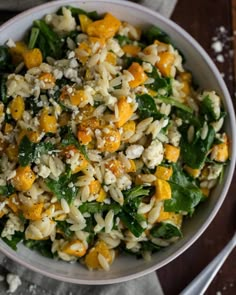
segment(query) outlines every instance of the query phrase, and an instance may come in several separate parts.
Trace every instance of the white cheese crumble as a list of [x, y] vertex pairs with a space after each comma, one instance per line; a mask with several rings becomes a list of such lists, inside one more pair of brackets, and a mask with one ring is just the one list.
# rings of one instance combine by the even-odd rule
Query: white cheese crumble
[[213, 42], [211, 46], [213, 50], [217, 53], [222, 52], [223, 48], [223, 43], [221, 41], [217, 40], [218, 41]]
[[104, 181], [106, 185], [109, 185], [116, 182], [116, 178], [114, 174], [108, 169], [107, 169], [104, 176]]
[[164, 151], [163, 146], [161, 142], [157, 140], [154, 140], [149, 146], [149, 147], [145, 149], [142, 155], [142, 158], [144, 162], [147, 166], [148, 168], [152, 169], [154, 168], [162, 162], [163, 158]]
[[9, 38], [6, 44], [9, 48], [16, 47], [16, 45], [14, 41], [10, 38], [10, 40]]
[[6, 279], [9, 286], [8, 292], [10, 293], [14, 293], [22, 283], [21, 282], [20, 277], [18, 275], [12, 274], [10, 273], [9, 275], [8, 273]]
[[48, 167], [42, 164], [40, 164], [39, 168], [38, 175], [42, 177], [42, 178], [46, 178], [50, 175], [51, 171]]
[[221, 63], [223, 63], [225, 60], [223, 55], [221, 54], [220, 54], [216, 56], [216, 60]]
[[144, 147], [141, 145], [133, 145], [129, 146], [126, 150], [126, 154], [127, 158], [131, 159], [135, 159], [140, 157], [142, 154], [144, 150]]

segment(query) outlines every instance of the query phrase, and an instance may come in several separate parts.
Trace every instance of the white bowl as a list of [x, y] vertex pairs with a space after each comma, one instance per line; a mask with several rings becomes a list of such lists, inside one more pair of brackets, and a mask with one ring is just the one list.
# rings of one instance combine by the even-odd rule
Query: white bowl
[[187, 62], [185, 66], [190, 69], [201, 87], [205, 89], [216, 90], [222, 98], [224, 103], [225, 108], [228, 113], [225, 124], [225, 128], [231, 140], [231, 160], [225, 172], [223, 181], [216, 187], [207, 201], [199, 206], [192, 218], [185, 222], [183, 226], [183, 231], [184, 237], [174, 244], [159, 253], [154, 254], [151, 261], [147, 262], [123, 255], [119, 256], [113, 264], [109, 272], [99, 271], [90, 272], [78, 263], [70, 264], [65, 262], [48, 259], [21, 245], [17, 252], [12, 251], [3, 241], [0, 241], [0, 248], [3, 253], [26, 267], [55, 279], [81, 284], [109, 284], [133, 279], [149, 273], [163, 266], [171, 261], [182, 253], [193, 244], [208, 226], [218, 211], [226, 195], [234, 172], [236, 143], [235, 136], [235, 121], [234, 110], [229, 93], [219, 72], [213, 62], [199, 44], [187, 33], [175, 23], [152, 11], [146, 8], [127, 1], [116, 1], [104, 0], [96, 1], [92, 0], [80, 1], [70, 1], [62, 0], [39, 6], [22, 13], [12, 19], [0, 27], [0, 44], [2, 44], [8, 39], [18, 40], [22, 38], [27, 29], [32, 25], [33, 20], [42, 18], [46, 14], [54, 12], [60, 7], [64, 5], [69, 5], [76, 6], [88, 11], [97, 10], [99, 14], [109, 11], [120, 19], [142, 27], [146, 27], [152, 25], [158, 26], [171, 36], [171, 38], [176, 45], [185, 55]]

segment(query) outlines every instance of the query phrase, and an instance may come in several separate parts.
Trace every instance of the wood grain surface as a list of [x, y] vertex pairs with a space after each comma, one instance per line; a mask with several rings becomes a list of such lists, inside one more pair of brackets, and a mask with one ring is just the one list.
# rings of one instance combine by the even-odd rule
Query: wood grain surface
[[[216, 55], [211, 46], [212, 40], [219, 32], [220, 26], [226, 29], [223, 54], [224, 58], [224, 63], [215, 62], [218, 68], [223, 75], [233, 100], [235, 107], [235, 73], [233, 48], [236, 47], [236, 40], [233, 31], [236, 30], [236, 0], [199, 0], [195, 1], [185, 0], [179, 0], [172, 18], [177, 23], [187, 31], [199, 42], [212, 58], [216, 62]], [[226, 199], [219, 212], [209, 227], [193, 246], [178, 258], [161, 269], [157, 272], [166, 295], [174, 295], [179, 293], [217, 254], [224, 246], [232, 236], [236, 228], [236, 173]], [[227, 260], [209, 288], [206, 294], [211, 295], [221, 292], [222, 295], [236, 295], [236, 249]], [[0, 21], [1, 23], [17, 14], [13, 12], [0, 11]]]
[[[224, 27], [228, 31], [218, 39], [224, 38], [225, 48], [223, 49], [224, 63], [215, 62], [218, 68], [224, 74], [224, 78], [229, 90], [235, 107], [235, 73], [233, 49], [234, 44], [236, 49], [236, 42], [232, 27], [232, 22], [234, 25], [234, 30], [236, 30], [236, 0], [219, 0], [201, 0], [195, 1], [183, 0], [179, 0], [172, 18], [176, 22], [180, 25], [187, 31], [199, 42], [212, 58], [216, 62], [216, 55], [211, 46], [213, 37], [217, 35], [220, 27]], [[193, 246], [184, 253], [178, 258], [161, 269], [157, 271], [159, 277], [166, 295], [178, 294], [217, 254], [224, 246], [232, 236], [236, 228], [236, 174], [235, 174], [228, 194], [219, 212], [209, 227]], [[205, 294], [212, 295], [220, 291], [222, 295], [236, 295], [236, 249], [227, 260]]]

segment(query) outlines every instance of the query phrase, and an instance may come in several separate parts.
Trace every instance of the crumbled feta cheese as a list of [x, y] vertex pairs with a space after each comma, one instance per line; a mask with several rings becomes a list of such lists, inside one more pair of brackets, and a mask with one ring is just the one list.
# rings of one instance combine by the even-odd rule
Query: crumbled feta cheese
[[74, 68], [78, 67], [78, 61], [77, 63], [76, 59], [71, 59], [69, 66], [72, 68]]
[[64, 70], [64, 76], [69, 79], [76, 78], [77, 76], [77, 71], [76, 70], [71, 68], [68, 68]]
[[154, 140], [149, 146], [149, 147], [145, 149], [142, 155], [142, 158], [144, 162], [147, 166], [148, 168], [152, 169], [154, 168], [162, 162], [163, 158], [164, 151], [163, 146], [161, 142], [157, 140]]
[[225, 60], [223, 55], [221, 54], [220, 54], [216, 56], [216, 60], [221, 63], [223, 63]]
[[128, 176], [127, 175], [123, 175], [117, 179], [117, 185], [118, 189], [122, 190], [120, 191], [125, 190], [131, 188], [132, 182]]
[[9, 180], [15, 177], [16, 175], [16, 170], [14, 170], [8, 175], [7, 180]]
[[142, 154], [144, 150], [144, 147], [141, 145], [133, 145], [129, 146], [126, 150], [126, 152], [127, 158], [131, 159], [135, 159], [140, 157]]
[[9, 38], [6, 44], [9, 48], [16, 47], [16, 45], [14, 41], [10, 38], [10, 40]]
[[63, 76], [63, 72], [62, 71], [58, 69], [54, 69], [53, 72], [53, 76], [54, 74], [55, 79], [61, 79]]
[[46, 178], [50, 175], [51, 171], [48, 167], [42, 164], [40, 164], [39, 167], [38, 175], [42, 177], [42, 178]]
[[9, 273], [11, 274], [7, 274], [6, 279], [9, 286], [8, 292], [10, 293], [14, 293], [22, 283], [21, 282], [20, 277], [17, 275], [13, 274]]
[[68, 59], [71, 59], [75, 57], [75, 52], [74, 51], [70, 51], [68, 55]]
[[76, 29], [76, 22], [74, 17], [72, 15], [70, 10], [65, 7], [63, 7], [62, 10], [62, 15], [55, 15], [57, 14], [48, 15], [45, 17], [45, 21], [53, 26], [54, 30], [57, 32], [70, 32]]
[[116, 182], [116, 178], [114, 174], [109, 170], [107, 169], [104, 176], [104, 181], [106, 185], [109, 185]]
[[211, 46], [213, 50], [217, 53], [221, 52], [223, 49], [223, 43], [222, 42], [218, 40], [218, 41], [213, 42]]

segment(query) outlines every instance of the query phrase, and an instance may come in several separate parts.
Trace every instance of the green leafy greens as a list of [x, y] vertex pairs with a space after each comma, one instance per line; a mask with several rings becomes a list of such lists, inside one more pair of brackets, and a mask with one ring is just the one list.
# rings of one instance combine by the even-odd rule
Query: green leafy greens
[[150, 230], [150, 234], [155, 238], [169, 239], [173, 237], [182, 237], [182, 234], [179, 228], [173, 224], [169, 222], [162, 222], [156, 225]]
[[55, 150], [55, 146], [52, 143], [48, 142], [34, 143], [29, 140], [27, 136], [24, 136], [21, 141], [19, 147], [19, 152], [18, 159], [21, 166], [26, 166], [33, 162], [43, 154], [45, 154], [51, 151]]
[[[76, 174], [71, 174], [70, 170], [65, 172], [65, 173], [60, 176], [57, 180], [48, 178], [46, 182], [47, 187], [55, 194], [58, 200], [64, 199], [69, 203], [67, 204], [71, 204], [73, 200], [74, 200], [78, 193], [78, 188], [74, 186], [74, 181], [76, 180], [77, 176]], [[69, 185], [70, 184], [71, 184], [73, 185]]]
[[164, 201], [164, 210], [168, 212], [183, 212], [192, 213], [194, 209], [199, 203], [201, 201], [205, 199], [205, 198], [201, 191], [187, 176], [181, 169], [179, 165], [175, 164], [176, 165], [172, 165], [173, 173], [169, 181], [170, 187], [171, 185], [172, 198]]
[[150, 95], [146, 94], [141, 94], [143, 95], [137, 95], [136, 97], [136, 101], [137, 101], [139, 106], [138, 110], [140, 118], [143, 119], [147, 118], [152, 117], [155, 119], [159, 119], [163, 117], [163, 115], [158, 111], [154, 100]]
[[182, 135], [180, 144], [181, 148], [181, 155], [183, 159], [184, 163], [185, 163], [190, 167], [196, 169], [201, 168], [206, 160], [208, 154], [210, 149], [211, 148], [214, 141], [215, 136], [215, 132], [213, 127], [210, 124], [208, 127], [208, 132], [206, 138], [204, 139], [201, 138], [201, 130], [200, 128], [199, 132], [195, 132], [195, 136], [194, 140], [190, 143], [188, 141], [188, 125], [187, 125], [180, 127], [181, 133]]

